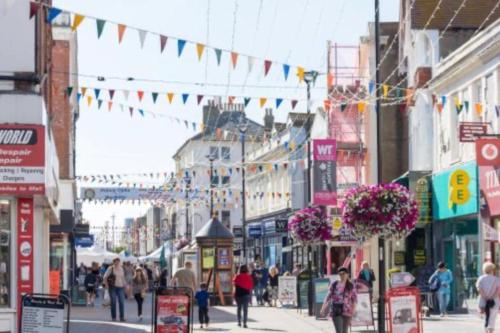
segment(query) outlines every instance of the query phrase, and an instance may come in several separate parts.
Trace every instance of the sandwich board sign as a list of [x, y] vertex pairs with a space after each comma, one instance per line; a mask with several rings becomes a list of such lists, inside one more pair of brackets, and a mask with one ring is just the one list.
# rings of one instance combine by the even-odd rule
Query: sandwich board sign
[[[26, 294], [21, 301], [21, 309], [20, 332], [23, 333], [69, 333], [69, 299], [62, 295]], [[67, 320], [65, 320], [65, 311], [67, 311]]]

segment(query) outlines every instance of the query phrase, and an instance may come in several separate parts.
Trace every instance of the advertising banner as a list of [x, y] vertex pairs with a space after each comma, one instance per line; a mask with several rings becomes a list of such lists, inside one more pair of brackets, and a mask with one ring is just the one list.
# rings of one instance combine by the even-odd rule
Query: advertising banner
[[500, 166], [496, 167], [490, 166], [479, 166], [480, 188], [482, 197], [484, 197], [489, 210], [489, 215], [493, 217], [500, 215]]
[[33, 221], [33, 212], [34, 206], [32, 198], [18, 198], [17, 209], [17, 265], [18, 299], [20, 302], [22, 295], [33, 292]]
[[22, 195], [45, 194], [45, 130], [44, 126], [38, 125], [0, 125], [0, 194]]
[[278, 286], [278, 298], [283, 305], [295, 305], [297, 302], [297, 276], [280, 276]]
[[156, 333], [189, 333], [189, 316], [190, 298], [186, 295], [158, 295], [157, 298]]
[[478, 166], [500, 166], [500, 138], [483, 138], [476, 140], [476, 158]]
[[22, 302], [21, 333], [62, 333], [66, 331], [64, 320], [65, 304], [62, 299], [41, 297], [25, 297]]
[[215, 252], [214, 248], [203, 248], [202, 251], [202, 268], [205, 269], [210, 269], [214, 268]]
[[414, 287], [405, 287], [401, 288], [397, 288], [391, 289], [386, 293], [389, 317], [388, 319], [389, 325], [389, 333], [421, 333], [423, 329], [421, 324], [420, 309], [420, 293], [418, 288]]
[[170, 192], [159, 189], [136, 188], [116, 187], [86, 187], [81, 189], [81, 200], [94, 200], [113, 201], [136, 200], [168, 199], [173, 196]]
[[313, 204], [318, 205], [331, 205], [333, 206], [337, 204], [336, 181], [336, 140], [330, 139], [317, 139], [313, 141], [313, 158], [314, 162], [313, 173]]
[[355, 327], [366, 326], [373, 326], [373, 315], [370, 296], [369, 292], [357, 293], [357, 304], [355, 312], [351, 320], [351, 326]]

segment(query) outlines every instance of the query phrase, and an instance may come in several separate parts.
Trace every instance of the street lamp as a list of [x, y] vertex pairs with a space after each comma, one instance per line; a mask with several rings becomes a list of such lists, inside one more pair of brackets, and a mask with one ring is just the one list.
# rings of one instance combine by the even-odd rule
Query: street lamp
[[[311, 159], [311, 122], [310, 124], [311, 112], [310, 104], [311, 98], [310, 93], [311, 83], [314, 84], [316, 79], [318, 75], [318, 71], [306, 71], [304, 74], [304, 80], [307, 86], [307, 117], [306, 121], [307, 141], [307, 201], [310, 206], [312, 204], [311, 175], [312, 164]], [[313, 294], [312, 289], [313, 285], [312, 268], [312, 250], [311, 245], [307, 245], [308, 265], [309, 278], [308, 293], [308, 312], [309, 316], [313, 316]]]
[[191, 180], [191, 179], [187, 174], [184, 178], [185, 184], [185, 236], [186, 240], [190, 240], [189, 229], [189, 195]]
[[248, 123], [243, 115], [240, 125], [239, 124], [238, 128], [240, 132], [241, 142], [241, 159], [242, 181], [242, 231], [243, 253], [243, 262], [246, 263], [247, 261], [247, 253], [246, 246], [247, 248], [246, 239], [246, 190], [245, 167], [245, 145], [246, 133], [248, 129]]
[[209, 159], [210, 165], [210, 219], [213, 218], [214, 214], [213, 192], [213, 186], [214, 188], [213, 181], [213, 163], [215, 159], [215, 156], [211, 154], [205, 156]]

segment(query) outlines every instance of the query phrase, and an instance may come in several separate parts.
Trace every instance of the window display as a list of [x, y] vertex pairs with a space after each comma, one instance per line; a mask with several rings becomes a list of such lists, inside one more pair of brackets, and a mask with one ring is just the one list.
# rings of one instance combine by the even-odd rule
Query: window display
[[9, 200], [0, 200], [0, 307], [9, 307], [10, 303], [10, 255], [11, 233], [11, 217], [10, 210], [11, 208]]

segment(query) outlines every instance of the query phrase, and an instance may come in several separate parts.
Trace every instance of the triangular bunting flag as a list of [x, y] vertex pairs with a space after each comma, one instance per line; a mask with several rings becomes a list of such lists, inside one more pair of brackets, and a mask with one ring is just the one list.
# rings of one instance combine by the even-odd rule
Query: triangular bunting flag
[[281, 104], [283, 100], [282, 98], [277, 98], [276, 101], [276, 109], [278, 109]]
[[296, 106], [298, 102], [297, 100], [292, 100], [291, 103], [292, 110], [295, 109]]
[[328, 73], [327, 76], [327, 88], [329, 89], [333, 87], [334, 79], [334, 77], [332, 73]]
[[144, 93], [144, 91], [139, 91], [141, 90], [137, 91], [138, 99], [140, 101], [142, 101]]
[[156, 101], [158, 97], [158, 93], [156, 92], [152, 92], [152, 97], [153, 103], [156, 103]]
[[103, 100], [97, 100], [98, 104], [98, 109], [99, 111], [102, 105], [103, 101]]
[[260, 107], [262, 108], [265, 104], [267, 100], [267, 98], [263, 97], [262, 97], [259, 99], [260, 103]]
[[133, 107], [129, 107], [129, 111], [131, 118], [133, 115]]
[[360, 113], [364, 113], [366, 108], [366, 103], [363, 101], [358, 101], [358, 112]]
[[38, 11], [39, 7], [40, 7], [40, 3], [31, 1], [33, 2], [30, 2], [30, 12], [29, 16], [30, 20], [33, 16], [35, 16]]
[[231, 105], [233, 104], [235, 100], [235, 96], [228, 96], [228, 104]]
[[68, 88], [67, 86], [66, 93], [68, 98], [71, 97], [72, 91], [73, 91], [73, 87], [69, 86]]
[[80, 100], [82, 96], [82, 94], [81, 93], [77, 93], [77, 102], [78, 104]]
[[389, 86], [385, 84], [382, 85], [383, 93], [383, 97], [386, 98], [388, 97], [388, 92]]
[[464, 101], [464, 104], [463, 102], [465, 109], [466, 113], [468, 113], [469, 109], [469, 101]]
[[129, 96], [130, 92], [127, 90], [123, 90], [123, 93], [125, 101], [128, 101]]
[[48, 9], [47, 20], [46, 18], [47, 23], [51, 24], [54, 19], [62, 12], [62, 10], [54, 7], [52, 7]]
[[111, 111], [113, 103], [112, 101], [108, 101], [108, 111]]
[[441, 103], [437, 103], [436, 106], [439, 113], [441, 114], [443, 110], [443, 104]]
[[92, 96], [87, 96], [87, 102], [88, 106], [90, 106], [92, 102]]
[[375, 83], [372, 81], [370, 81], [368, 85], [368, 88], [369, 94], [372, 94], [374, 90]]
[[285, 79], [285, 82], [288, 78], [290, 68], [290, 66], [286, 64], [283, 64], [283, 71]]
[[100, 94], [101, 89], [95, 88], [94, 87], [94, 91], [96, 99], [98, 99]]
[[171, 104], [174, 96], [174, 93], [167, 93], [167, 98], [170, 104]]
[[238, 56], [239, 54], [235, 52], [231, 52], [231, 57], [233, 68], [233, 69], [235, 68], [237, 64]]
[[205, 45], [198, 43], [196, 45], [198, 60], [201, 61], [201, 60], [205, 46]]
[[167, 43], [168, 37], [163, 35], [159, 35], [160, 41], [160, 53], [162, 53], [163, 52], [165, 47]]
[[105, 23], [106, 23], [106, 21], [101, 19], [96, 19], [97, 36], [99, 40], [100, 36], [101, 37]]
[[74, 17], [73, 22], [71, 28], [72, 31], [75, 31], [82, 22], [83, 21], [85, 17], [84, 16], [79, 14], [75, 14]]
[[324, 109], [327, 113], [330, 109], [331, 105], [331, 101], [329, 99], [325, 99], [327, 100], [324, 100]]
[[118, 40], [119, 44], [122, 42], [123, 36], [126, 29], [126, 26], [122, 24], [118, 24]]
[[464, 105], [462, 104], [456, 104], [456, 110], [458, 115], [462, 112], [463, 108]]
[[247, 97], [245, 97], [244, 100], [244, 105], [246, 108], [251, 100], [251, 98]]
[[346, 109], [347, 105], [347, 103], [345, 102], [341, 102], [340, 107], [341, 112], [342, 112]]
[[249, 56], [247, 60], [248, 60], [248, 72], [251, 72], [252, 71], [255, 60], [255, 58], [250, 56]]
[[81, 91], [83, 97], [84, 95], [85, 97], [86, 93], [87, 88], [85, 87], [81, 87]]
[[108, 91], [110, 99], [110, 100], [114, 100], [113, 99], [115, 91], [114, 89], [109, 89]]
[[180, 57], [182, 53], [186, 43], [186, 40], [183, 40], [179, 39], [178, 42], [178, 57]]
[[144, 118], [145, 113], [144, 115], [144, 110], [140, 109], [138, 109], [138, 110], [142, 117], [143, 116]]
[[185, 105], [188, 99], [189, 95], [189, 94], [182, 94], [183, 105], [184, 103]]
[[197, 103], [199, 106], [204, 96], [202, 95], [197, 95]]
[[196, 124], [194, 121], [192, 124], [193, 131], [196, 131]]
[[498, 117], [500, 117], [500, 105], [495, 105], [495, 110], [497, 118]]
[[140, 41], [141, 49], [144, 47], [145, 40], [147, 33], [147, 31], [145, 30], [138, 29], [139, 41]]
[[219, 66], [221, 61], [222, 50], [220, 49], [215, 48], [214, 50], [216, 55], [217, 63]]
[[268, 73], [272, 64], [272, 61], [268, 60], [265, 60], [264, 63], [264, 76], [267, 76]]
[[481, 117], [483, 113], [483, 107], [481, 103], [476, 103], [475, 106], [475, 110], [478, 117]]
[[446, 96], [441, 96], [441, 103], [443, 106], [443, 108], [446, 103]]
[[305, 73], [305, 71], [303, 67], [297, 67], [297, 75], [300, 83], [302, 83], [304, 79]]

